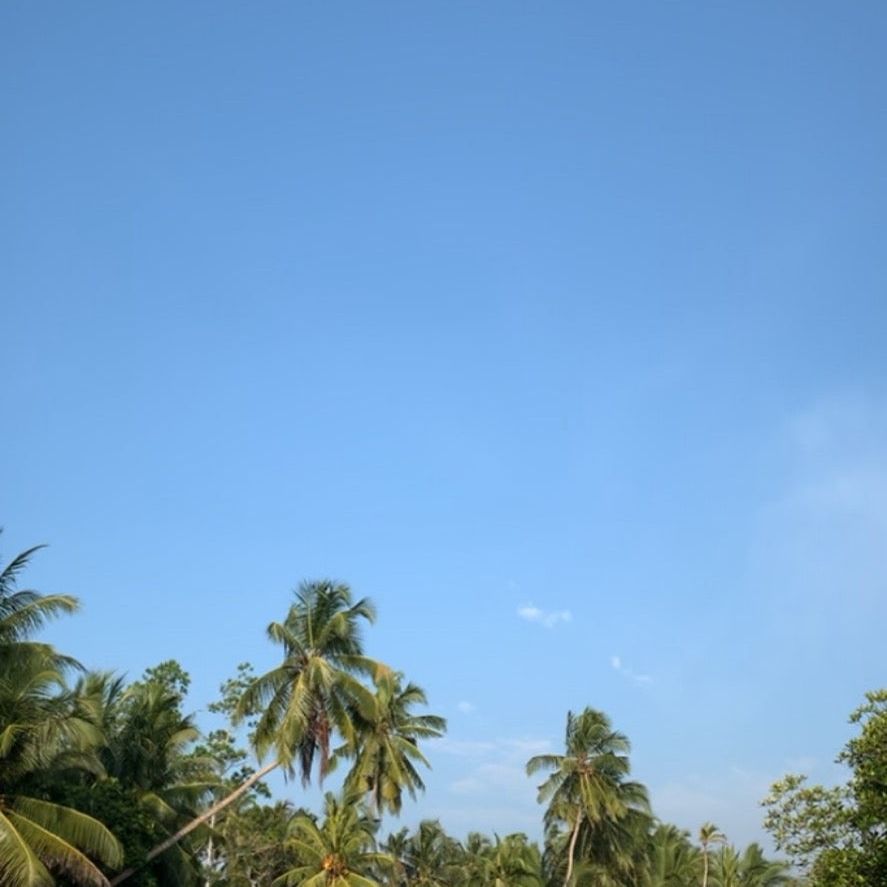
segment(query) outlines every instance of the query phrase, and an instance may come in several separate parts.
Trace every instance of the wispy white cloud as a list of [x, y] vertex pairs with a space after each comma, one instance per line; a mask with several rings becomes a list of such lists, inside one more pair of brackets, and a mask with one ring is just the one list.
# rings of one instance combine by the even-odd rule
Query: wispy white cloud
[[[537, 787], [536, 782], [527, 776], [525, 768], [527, 760], [534, 755], [549, 752], [553, 745], [548, 739], [529, 737], [507, 737], [489, 740], [442, 740], [438, 749], [467, 759], [465, 772], [448, 786], [449, 793], [462, 796], [473, 796], [482, 802], [484, 798], [496, 798], [498, 803], [510, 805], [512, 814], [516, 811], [533, 811], [535, 807]], [[479, 821], [474, 827], [480, 827]]]
[[544, 610], [530, 603], [520, 606], [517, 611], [518, 616], [526, 621], [534, 623], [540, 624], [547, 628], [552, 628], [560, 623], [570, 622], [572, 619], [572, 615], [569, 609], [551, 610]]
[[636, 684], [642, 685], [651, 683], [653, 679], [650, 675], [636, 672], [623, 664], [621, 657], [617, 655], [610, 656], [610, 663], [612, 668], [619, 673]]
[[470, 714], [476, 711], [476, 706], [472, 703], [468, 701], [463, 700], [458, 702], [456, 707], [461, 713], [466, 714]]

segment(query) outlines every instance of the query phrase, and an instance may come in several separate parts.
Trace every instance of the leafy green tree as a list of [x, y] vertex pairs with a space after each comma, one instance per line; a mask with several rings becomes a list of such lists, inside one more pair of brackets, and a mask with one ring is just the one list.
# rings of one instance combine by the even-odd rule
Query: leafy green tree
[[[268, 885], [283, 875], [293, 866], [293, 855], [287, 844], [291, 821], [295, 815], [288, 801], [264, 805], [251, 801], [237, 809], [229, 808], [218, 830], [218, 836], [222, 849], [220, 869], [207, 875], [207, 883], [221, 887], [254, 887], [258, 885]], [[301, 811], [296, 815], [308, 816], [307, 812]]]
[[401, 673], [386, 671], [377, 678], [374, 697], [368, 711], [356, 713], [355, 727], [356, 747], [345, 745], [336, 753], [354, 757], [355, 761], [346, 781], [349, 790], [369, 795], [371, 806], [377, 817], [386, 809], [395, 814], [400, 813], [404, 789], [413, 797], [425, 787], [416, 765], [430, 766], [419, 748], [419, 740], [440, 737], [446, 729], [446, 719], [433, 715], [414, 714], [412, 710], [415, 706], [428, 704], [424, 691], [413, 683], [404, 684]]
[[[209, 712], [224, 716], [228, 722], [228, 726], [209, 732], [193, 751], [194, 756], [210, 761], [216, 783], [211, 790], [213, 802], [219, 802], [249, 780], [256, 770], [248, 764], [249, 754], [239, 743], [233, 722], [241, 696], [254, 679], [250, 663], [239, 663], [235, 676], [223, 682], [220, 689], [220, 698], [208, 706]], [[270, 798], [270, 791], [264, 782], [253, 782], [247, 792], [240, 794], [236, 801], [207, 820], [208, 833], [202, 854], [205, 887], [220, 883], [223, 874], [234, 862], [227, 859], [229, 839], [235, 843], [231, 845], [231, 852], [236, 852], [236, 847], [243, 844], [245, 837], [254, 833], [263, 816], [257, 813], [256, 803], [259, 797]], [[261, 878], [266, 882], [274, 879], [264, 874]], [[237, 820], [237, 813], [244, 811], [244, 818]], [[272, 808], [260, 808], [264, 812]], [[269, 822], [275, 822], [273, 815]]]
[[558, 855], [565, 858], [564, 884], [569, 885], [572, 879], [577, 845], [583, 824], [587, 824], [589, 844], [599, 837], [609, 838], [631, 811], [645, 812], [649, 806], [646, 791], [642, 785], [627, 780], [630, 770], [628, 755], [630, 744], [624, 734], [614, 731], [606, 714], [591, 708], [587, 708], [577, 715], [569, 712], [567, 716], [564, 755], [535, 755], [527, 764], [527, 774], [532, 775], [541, 771], [550, 771], [550, 775], [539, 787], [538, 802], [548, 804], [545, 817], [550, 830], [561, 822], [570, 830], [566, 839], [556, 837], [550, 843]]
[[807, 785], [805, 776], [790, 775], [775, 783], [763, 804], [766, 809], [765, 826], [773, 836], [778, 849], [788, 854], [793, 863], [806, 872], [813, 887], [856, 887], [887, 884], [887, 689], [868, 693], [864, 704], [851, 715], [850, 721], [859, 728], [859, 734], [848, 742], [837, 759], [851, 768], [851, 778], [846, 785], [829, 788]]

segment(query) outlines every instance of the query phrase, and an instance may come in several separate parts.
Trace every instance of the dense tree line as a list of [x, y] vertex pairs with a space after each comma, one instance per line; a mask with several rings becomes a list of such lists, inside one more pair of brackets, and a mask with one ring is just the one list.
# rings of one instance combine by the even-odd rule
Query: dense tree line
[[[384, 825], [424, 788], [425, 742], [445, 733], [445, 719], [425, 712], [424, 691], [388, 665], [365, 656], [361, 632], [376, 616], [369, 600], [355, 600], [346, 585], [325, 581], [300, 585], [282, 621], [269, 624], [268, 639], [282, 649], [279, 665], [259, 676], [245, 663], [224, 685], [211, 710], [225, 718], [226, 727], [203, 734], [186, 710], [189, 676], [177, 662], [162, 662], [131, 684], [113, 674], [91, 672], [38, 638], [46, 621], [77, 611], [74, 598], [19, 589], [20, 576], [36, 548], [17, 556], [0, 574], [0, 887], [107, 887], [123, 883], [135, 887], [256, 887], [270, 884], [315, 887], [657, 887], [773, 887], [794, 882], [785, 863], [768, 859], [756, 844], [739, 851], [709, 822], [694, 836], [654, 818], [644, 786], [631, 779], [628, 739], [593, 707], [567, 715], [562, 753], [536, 756], [527, 763], [528, 776], [540, 778], [539, 799], [544, 808], [544, 839], [541, 847], [522, 834], [450, 836], [436, 820], [387, 833]], [[840, 796], [823, 791], [811, 801], [803, 784], [788, 780], [769, 801], [769, 823], [779, 844], [817, 885], [873, 884], [884, 855], [885, 698], [874, 694], [858, 717], [863, 733], [845, 752], [855, 780]], [[273, 798], [262, 779], [277, 767], [307, 783], [338, 768], [343, 775], [341, 792], [326, 794], [322, 810], [303, 809]], [[847, 880], [862, 870], [870, 881]], [[800, 840], [805, 822], [813, 833]]]

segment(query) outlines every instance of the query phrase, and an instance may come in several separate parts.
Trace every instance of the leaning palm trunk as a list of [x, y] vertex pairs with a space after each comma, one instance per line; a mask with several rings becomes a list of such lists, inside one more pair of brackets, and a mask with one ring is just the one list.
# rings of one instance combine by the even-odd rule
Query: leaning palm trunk
[[109, 883], [114, 887], [130, 877], [143, 866], [176, 844], [183, 838], [212, 818], [244, 794], [263, 777], [279, 766], [280, 761], [274, 761], [250, 776], [239, 787], [149, 851], [140, 865], [128, 868], [116, 876]]
[[709, 864], [707, 848], [704, 848], [703, 853], [703, 872], [702, 887], [707, 887], [708, 877], [708, 870]]
[[575, 848], [579, 833], [580, 826], [582, 819], [581, 812], [577, 817], [571, 836], [569, 844], [568, 853], [567, 867], [564, 887], [568, 887], [571, 881], [574, 861]]

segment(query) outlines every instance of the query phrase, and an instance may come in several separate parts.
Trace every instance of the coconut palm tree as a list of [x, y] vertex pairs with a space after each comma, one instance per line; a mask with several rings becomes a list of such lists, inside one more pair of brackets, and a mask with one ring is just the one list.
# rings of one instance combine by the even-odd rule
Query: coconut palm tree
[[649, 808], [646, 792], [642, 784], [626, 781], [630, 770], [628, 755], [630, 744], [624, 734], [614, 731], [606, 715], [590, 707], [579, 714], [568, 713], [565, 734], [565, 753], [561, 755], [541, 755], [531, 758], [527, 765], [527, 774], [532, 775], [540, 771], [551, 771], [547, 779], [539, 786], [538, 799], [540, 803], [548, 803], [545, 820], [550, 827], [562, 821], [570, 829], [565, 848], [566, 860], [564, 884], [569, 885], [572, 878], [577, 844], [583, 824], [598, 829], [616, 824], [631, 811], [645, 811]]
[[51, 646], [33, 641], [32, 634], [50, 618], [77, 609], [75, 598], [16, 590], [17, 577], [37, 548], [19, 554], [0, 574], [0, 793], [0, 883], [7, 887], [48, 887], [54, 883], [54, 874], [62, 874], [75, 884], [105, 887], [109, 883], [95, 860], [114, 868], [122, 862], [121, 846], [107, 828], [95, 819], [69, 807], [48, 801], [42, 788], [49, 773], [89, 766], [97, 773], [102, 769], [93, 752], [100, 739], [100, 732], [78, 713], [75, 696], [65, 688], [62, 671], [72, 660], [58, 654]]
[[416, 765], [430, 766], [419, 748], [419, 740], [440, 737], [446, 729], [446, 719], [437, 716], [414, 714], [411, 710], [414, 706], [428, 704], [424, 691], [413, 683], [404, 684], [402, 674], [388, 671], [378, 676], [371, 708], [365, 715], [357, 714], [356, 730], [357, 742], [356, 748], [346, 745], [337, 751], [337, 755], [354, 756], [355, 761], [346, 781], [350, 791], [368, 794], [372, 809], [378, 818], [385, 809], [399, 815], [404, 789], [412, 798], [425, 787]]
[[[629, 809], [624, 816], [617, 818], [605, 818], [595, 823], [583, 818], [576, 844], [573, 883], [578, 887], [622, 887], [643, 884], [649, 873], [649, 834], [651, 819], [645, 810]], [[550, 860], [555, 863], [554, 869], [561, 872], [567, 867], [563, 852], [558, 860], [557, 854], [549, 853]]]
[[375, 850], [374, 826], [370, 820], [360, 814], [356, 798], [346, 796], [340, 799], [327, 792], [323, 823], [319, 826], [310, 816], [300, 815], [293, 820], [286, 844], [293, 852], [298, 860], [296, 865], [272, 883], [278, 887], [373, 887], [381, 887], [374, 877], [375, 870], [392, 864], [390, 857]]
[[438, 821], [424, 820], [419, 825], [416, 832], [410, 837], [404, 860], [407, 874], [407, 883], [413, 887], [449, 887], [458, 880], [461, 873], [460, 849], [458, 843], [448, 836]]
[[[284, 659], [278, 666], [253, 681], [241, 698], [236, 715], [240, 721], [257, 714], [253, 741], [260, 761], [271, 751], [273, 759], [249, 776], [241, 785], [147, 853], [146, 862], [155, 858], [243, 795], [275, 768], [282, 766], [289, 776], [299, 770], [304, 785], [308, 782], [316, 759], [321, 780], [330, 768], [332, 738], [337, 731], [349, 746], [357, 747], [356, 715], [371, 716], [374, 695], [360, 682], [358, 675], [381, 676], [387, 668], [364, 655], [360, 632], [361, 622], [374, 622], [375, 610], [369, 599], [353, 601], [349, 586], [326, 580], [301, 584], [283, 622], [272, 622], [266, 630], [270, 639], [283, 647]], [[115, 877], [114, 886], [129, 877], [135, 870], [128, 870]]]
[[697, 861], [698, 855], [689, 838], [689, 834], [672, 825], [659, 824], [651, 836], [649, 846], [649, 887], [685, 887], [695, 882], [698, 869]]
[[492, 842], [488, 836], [478, 832], [470, 832], [461, 846], [458, 855], [459, 872], [458, 883], [464, 887], [476, 887], [485, 883], [489, 864], [489, 857], [492, 846]]
[[405, 827], [390, 834], [382, 846], [386, 855], [390, 858], [391, 862], [387, 869], [385, 883], [390, 887], [403, 887], [407, 882], [407, 873], [406, 858], [410, 841], [409, 830]]
[[79, 606], [77, 599], [71, 596], [62, 594], [46, 595], [30, 589], [17, 589], [19, 574], [25, 569], [35, 553], [46, 546], [38, 545], [24, 551], [12, 559], [0, 572], [0, 669], [13, 658], [20, 663], [25, 657], [47, 662], [60, 670], [75, 664], [74, 660], [59, 654], [49, 645], [32, 640], [33, 635], [49, 621], [59, 616], [75, 613]]
[[742, 879], [742, 887], [778, 887], [791, 883], [790, 866], [785, 862], [766, 859], [760, 846], [756, 843], [751, 843], [744, 851], [741, 860], [740, 867]]
[[702, 883], [702, 887], [707, 887], [708, 883], [709, 869], [709, 850], [712, 845], [717, 844], [724, 844], [726, 841], [726, 837], [713, 823], [707, 822], [700, 827], [699, 834], [699, 841], [702, 852], [703, 874]]
[[711, 882], [714, 887], [780, 887], [791, 882], [786, 863], [767, 860], [758, 844], [752, 842], [741, 855], [731, 846], [723, 846], [717, 854], [713, 856], [711, 870]]
[[473, 887], [539, 887], [542, 883], [541, 866], [541, 858], [538, 848], [522, 834], [511, 834], [501, 839], [497, 834], [492, 843], [487, 842], [487, 846], [479, 855], [479, 879], [467, 882]]

